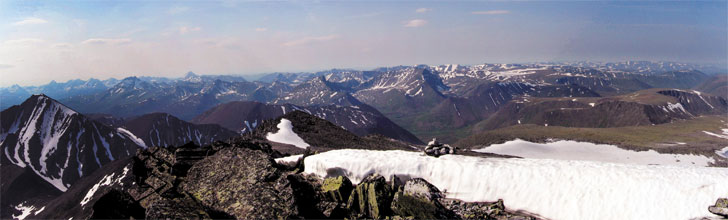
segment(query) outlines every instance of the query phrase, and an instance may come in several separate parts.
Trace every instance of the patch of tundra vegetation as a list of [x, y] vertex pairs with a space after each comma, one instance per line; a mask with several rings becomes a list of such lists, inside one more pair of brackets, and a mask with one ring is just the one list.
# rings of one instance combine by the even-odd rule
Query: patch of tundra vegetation
[[542, 143], [558, 140], [571, 140], [575, 141], [614, 145], [624, 149], [639, 151], [653, 150], [663, 154], [703, 155], [715, 159], [716, 166], [728, 166], [728, 160], [715, 154], [726, 147], [726, 139], [708, 134], [704, 131], [719, 133], [727, 126], [720, 120], [726, 120], [721, 116], [701, 116], [693, 119], [679, 121], [657, 125], [619, 127], [609, 128], [583, 128], [552, 126], [547, 127], [527, 124], [518, 125], [487, 131], [472, 135], [457, 142], [455, 146], [466, 149], [479, 149], [494, 144], [501, 144], [512, 140], [519, 139], [531, 142]]

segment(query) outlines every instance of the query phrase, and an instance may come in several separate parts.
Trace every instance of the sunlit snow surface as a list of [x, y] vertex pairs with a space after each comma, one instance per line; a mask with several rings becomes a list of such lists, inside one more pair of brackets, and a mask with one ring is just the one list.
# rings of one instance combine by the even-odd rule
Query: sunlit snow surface
[[118, 129], [117, 127], [117, 131], [125, 135], [131, 139], [134, 143], [144, 148], [147, 148], [146, 144], [143, 141], [143, 140], [137, 137], [129, 131], [123, 128], [119, 127]]
[[282, 163], [282, 162], [286, 163], [291, 162], [296, 162], [304, 155], [300, 154], [296, 154], [298, 155], [293, 155], [285, 157], [280, 158], [276, 158], [275, 161], [278, 163]]
[[290, 120], [282, 118], [280, 122], [277, 126], [279, 130], [275, 133], [269, 133], [265, 136], [268, 140], [281, 143], [294, 145], [300, 148], [305, 148], [309, 146], [306, 142], [302, 139], [292, 130], [293, 126]]
[[129, 170], [129, 167], [124, 167], [123, 172], [120, 176], [116, 177], [114, 173], [109, 174], [105, 176], [89, 190], [80, 203], [81, 207], [87, 204], [91, 200], [98, 189], [102, 186], [108, 186], [114, 184], [119, 184], [123, 185], [122, 180], [127, 174]]
[[345, 170], [346, 175], [356, 184], [368, 174], [375, 172], [388, 178], [393, 174], [424, 178], [445, 192], [447, 197], [461, 199], [467, 201], [494, 201], [498, 199], [504, 199], [506, 207], [513, 210], [524, 210], [551, 219], [687, 219], [698, 217], [714, 216], [707, 211], [708, 206], [713, 205], [717, 198], [728, 196], [728, 168], [641, 165], [569, 160], [485, 158], [456, 155], [445, 155], [438, 158], [427, 156], [419, 152], [358, 150], [349, 149], [329, 151], [305, 158], [305, 172], [325, 177], [329, 168], [339, 168]]
[[691, 166], [708, 166], [708, 163], [715, 162], [714, 159], [701, 155], [677, 154], [661, 154], [653, 150], [643, 151], [636, 151], [621, 149], [614, 145], [596, 144], [586, 142], [566, 141], [559, 141], [541, 144], [517, 139], [500, 144], [496, 144], [480, 149], [474, 151], [509, 155], [527, 158], [553, 159], [564, 160], [582, 160], [634, 164], [642, 164], [647, 165], [651, 164], [666, 165]]

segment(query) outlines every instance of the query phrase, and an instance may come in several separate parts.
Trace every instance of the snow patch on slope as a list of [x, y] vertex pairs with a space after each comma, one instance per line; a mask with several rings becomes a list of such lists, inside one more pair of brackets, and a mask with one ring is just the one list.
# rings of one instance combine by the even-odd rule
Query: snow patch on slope
[[471, 201], [493, 201], [503, 198], [508, 208], [515, 210], [524, 210], [552, 219], [686, 219], [713, 216], [707, 210], [719, 197], [728, 195], [728, 169], [708, 167], [653, 166], [606, 163], [593, 161], [574, 161], [543, 159], [486, 158], [457, 155], [445, 155], [438, 158], [426, 156], [418, 152], [394, 151], [378, 151], [346, 149], [329, 151], [305, 158], [305, 172], [324, 177], [329, 169], [341, 169], [355, 184], [371, 173], [378, 173], [388, 178], [392, 175], [408, 175], [414, 178], [424, 178], [445, 192], [447, 197]]
[[15, 219], [22, 220], [29, 216], [32, 213], [37, 215], [39, 213], [44, 210], [45, 207], [43, 207], [37, 211], [34, 211], [37, 209], [33, 206], [24, 206], [25, 202], [23, 202], [14, 207], [17, 210], [22, 212], [18, 215], [13, 215], [11, 216]]
[[123, 173], [119, 176], [115, 178], [115, 173], [112, 173], [107, 175], [103, 177], [101, 181], [100, 181], [91, 188], [84, 197], [80, 204], [82, 206], [86, 205], [93, 197], [97, 190], [102, 186], [108, 186], [115, 183], [122, 184], [124, 184], [120, 181], [126, 176], [129, 170], [129, 167], [125, 167], [123, 170]]
[[546, 159], [567, 160], [581, 160], [605, 162], [616, 163], [631, 164], [654, 165], [701, 166], [707, 166], [711, 163], [716, 161], [712, 158], [700, 155], [670, 154], [661, 154], [653, 150], [643, 151], [634, 151], [622, 149], [614, 145], [596, 144], [586, 142], [566, 141], [559, 141], [548, 143], [534, 143], [518, 139], [500, 144], [494, 144], [484, 148], [475, 150], [476, 152], [491, 153], [510, 155], [528, 158]]
[[143, 140], [137, 137], [129, 131], [123, 128], [119, 127], [118, 129], [117, 127], [117, 131], [125, 135], [126, 136], [136, 144], [146, 149], [147, 148], [148, 148], [144, 142], [143, 141]]
[[666, 106], [663, 107], [663, 111], [668, 112], [680, 112], [687, 113], [687, 111], [686, 111], [681, 103], [677, 103], [673, 104], [669, 102], [668, 102]]
[[265, 136], [267, 140], [281, 143], [294, 145], [300, 148], [305, 148], [311, 145], [308, 144], [302, 139], [292, 130], [293, 126], [290, 120], [282, 118], [280, 122], [277, 126], [279, 130], [275, 133], [269, 133]]
[[720, 138], [727, 139], [728, 139], [728, 129], [720, 129], [722, 130], [722, 134], [717, 134], [712, 132], [706, 131], [702, 131], [706, 134]]
[[304, 155], [300, 154], [296, 154], [298, 155], [293, 155], [285, 157], [280, 158], [276, 158], [275, 161], [277, 163], [285, 163], [296, 162]]
[[728, 147], [726, 147], [720, 150], [717, 150], [716, 153], [717, 154], [722, 157], [724, 158], [728, 158]]

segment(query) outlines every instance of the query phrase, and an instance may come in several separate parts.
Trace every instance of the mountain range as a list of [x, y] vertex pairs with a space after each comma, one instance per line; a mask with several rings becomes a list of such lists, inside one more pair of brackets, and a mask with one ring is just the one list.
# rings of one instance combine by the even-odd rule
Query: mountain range
[[[428, 66], [424, 65], [378, 68], [365, 71], [345, 69], [338, 69], [309, 73], [275, 73], [262, 76], [255, 81], [249, 81], [240, 76], [198, 75], [191, 72], [181, 78], [145, 77], [129, 77], [122, 80], [74, 80], [64, 83], [54, 83], [34, 88], [15, 86], [2, 89], [2, 106], [8, 106], [20, 102], [20, 97], [27, 97], [32, 93], [44, 93], [85, 114], [108, 114], [116, 118], [129, 118], [151, 113], [166, 113], [183, 120], [195, 122], [198, 116], [220, 105], [234, 101], [255, 102], [277, 105], [293, 104], [299, 107], [326, 106], [357, 106], [367, 109], [373, 109], [421, 140], [437, 137], [450, 142], [457, 140], [451, 133], [461, 131], [489, 118], [509, 102], [520, 97], [600, 97], [617, 96], [654, 88], [697, 89], [705, 93], [722, 96], [720, 80], [721, 74], [713, 76], [700, 71], [717, 72], [715, 67], [669, 62], [630, 61], [618, 63], [591, 63], [587, 62], [565, 63], [449, 65]], [[215, 122], [231, 130], [239, 131], [243, 129], [252, 130], [244, 122], [252, 123], [264, 119], [247, 117], [245, 121]], [[366, 134], [354, 125], [346, 125], [346, 121], [357, 121], [339, 118], [337, 123], [360, 135]], [[421, 143], [410, 136], [401, 139], [413, 143]], [[266, 118], [281, 115], [281, 111]], [[237, 123], [233, 125], [224, 125], [219, 123]]]
[[[613, 144], [632, 149], [666, 151], [702, 155], [713, 159], [713, 166], [726, 166], [721, 143], [725, 138], [724, 117], [728, 112], [725, 74], [706, 74], [696, 65], [662, 62], [568, 63], [395, 66], [364, 71], [339, 69], [310, 73], [273, 73], [252, 81], [236, 76], [186, 74], [184, 78], [130, 77], [120, 80], [74, 80], [34, 87], [15, 86], [0, 89], [2, 106], [7, 106], [0, 114], [1, 179], [0, 184], [0, 218], [36, 217], [40, 218], [99, 217], [102, 208], [144, 206], [148, 216], [163, 216], [167, 207], [194, 209], [208, 217], [246, 216], [233, 205], [209, 198], [209, 188], [229, 175], [244, 175], [236, 171], [230, 171], [225, 161], [235, 161], [249, 165], [255, 181], [265, 182], [265, 189], [250, 192], [281, 193], [288, 199], [297, 198], [291, 192], [303, 193], [318, 181], [295, 175], [282, 178], [281, 173], [300, 172], [302, 163], [291, 166], [270, 163], [272, 158], [344, 149], [417, 151], [424, 148], [424, 140], [436, 137], [463, 149], [521, 138], [534, 141], [549, 141], [553, 137]], [[336, 216], [332, 208], [326, 213], [297, 213], [290, 216], [307, 217]], [[461, 154], [480, 157], [508, 157], [465, 150]], [[318, 205], [346, 205], [329, 201]], [[51, 208], [65, 211], [51, 213]], [[239, 162], [240, 157], [253, 161]], [[305, 201], [323, 202], [319, 198]], [[210, 207], [226, 207], [223, 211]]]
[[355, 134], [361, 136], [376, 134], [403, 141], [414, 144], [423, 144], [418, 138], [406, 130], [394, 123], [374, 108], [365, 104], [354, 105], [350, 106], [332, 105], [304, 106], [299, 106], [291, 104], [268, 104], [251, 101], [236, 101], [218, 105], [194, 118], [191, 122], [198, 124], [218, 124], [228, 129], [242, 133], [249, 132], [253, 130], [265, 120], [274, 119], [289, 112], [298, 111], [302, 111], [326, 120]]

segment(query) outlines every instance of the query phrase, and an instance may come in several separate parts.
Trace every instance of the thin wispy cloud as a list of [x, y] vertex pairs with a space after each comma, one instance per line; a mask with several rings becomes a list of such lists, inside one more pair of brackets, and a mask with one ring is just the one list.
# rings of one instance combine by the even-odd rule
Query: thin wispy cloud
[[508, 14], [511, 12], [507, 10], [489, 10], [487, 11], [475, 11], [471, 12], [471, 14], [478, 15], [493, 15]]
[[68, 43], [57, 43], [52, 45], [54, 46], [52, 47], [59, 48], [68, 48], [72, 47], [72, 45]]
[[199, 27], [190, 27], [184, 26], [179, 28], [179, 33], [181, 34], [185, 34], [191, 32], [196, 32], [201, 30], [201, 28]]
[[378, 16], [382, 15], [382, 12], [368, 12], [370, 13], [358, 14], [352, 15], [346, 18], [358, 19], [365, 18], [369, 18]]
[[[649, 1], [638, 5], [619, 1], [607, 6], [598, 2], [573, 3], [559, 1], [540, 4], [526, 4], [515, 2], [462, 1], [455, 4], [433, 4], [410, 1], [378, 1], [376, 5], [348, 1], [313, 5], [299, 2], [281, 1], [259, 4], [247, 4], [238, 0], [192, 1], [158, 1], [148, 4], [69, 4], [57, 1], [32, 1], [37, 7], [29, 7], [25, 4], [0, 4], [0, 63], [16, 67], [1, 70], [0, 86], [16, 83], [46, 83], [51, 80], [91, 77], [101, 73], [105, 77], [119, 77], [133, 73], [161, 75], [174, 72], [181, 73], [191, 70], [206, 73], [249, 73], [285, 71], [304, 71], [340, 67], [364, 68], [412, 63], [425, 63], [435, 65], [442, 63], [522, 62], [558, 60], [582, 60], [617, 61], [627, 59], [670, 60], [726, 64], [726, 2], [705, 1], [664, 4]], [[632, 13], [636, 8], [650, 12], [650, 16]], [[539, 29], [539, 38], [528, 37], [534, 29]], [[625, 15], [615, 23], [614, 14]], [[226, 8], [228, 2], [239, 4], [234, 7]], [[188, 56], [193, 53], [207, 55], [203, 57]], [[699, 38], [699, 41], [678, 40]], [[565, 11], [572, 13], [554, 16]], [[700, 19], [695, 19], [695, 14], [701, 14]], [[452, 18], [453, 14], [466, 15]], [[415, 33], [418, 40], [411, 40]]]
[[131, 39], [125, 38], [93, 38], [85, 40], [81, 43], [83, 44], [87, 44], [106, 45], [117, 45], [126, 44], [131, 42]]
[[425, 25], [429, 22], [425, 21], [427, 20], [419, 19], [408, 20], [404, 25], [404, 27], [420, 27]]
[[420, 13], [425, 13], [433, 10], [430, 8], [419, 8], [415, 10], [415, 12]]
[[176, 6], [167, 10], [167, 14], [174, 15], [174, 14], [178, 14], [186, 12], [189, 10], [189, 7], [180, 6]]
[[48, 21], [40, 18], [36, 18], [32, 17], [31, 18], [27, 18], [20, 21], [14, 22], [13, 25], [17, 26], [21, 25], [25, 25], [40, 24], [48, 23]]
[[335, 34], [334, 35], [330, 35], [315, 37], [307, 37], [283, 43], [282, 46], [287, 46], [287, 47], [303, 45], [318, 42], [322, 42], [334, 40], [339, 38], [340, 36]]
[[40, 43], [45, 42], [44, 40], [35, 38], [24, 38], [20, 39], [17, 39], [4, 41], [4, 44], [15, 45], [23, 45]]

